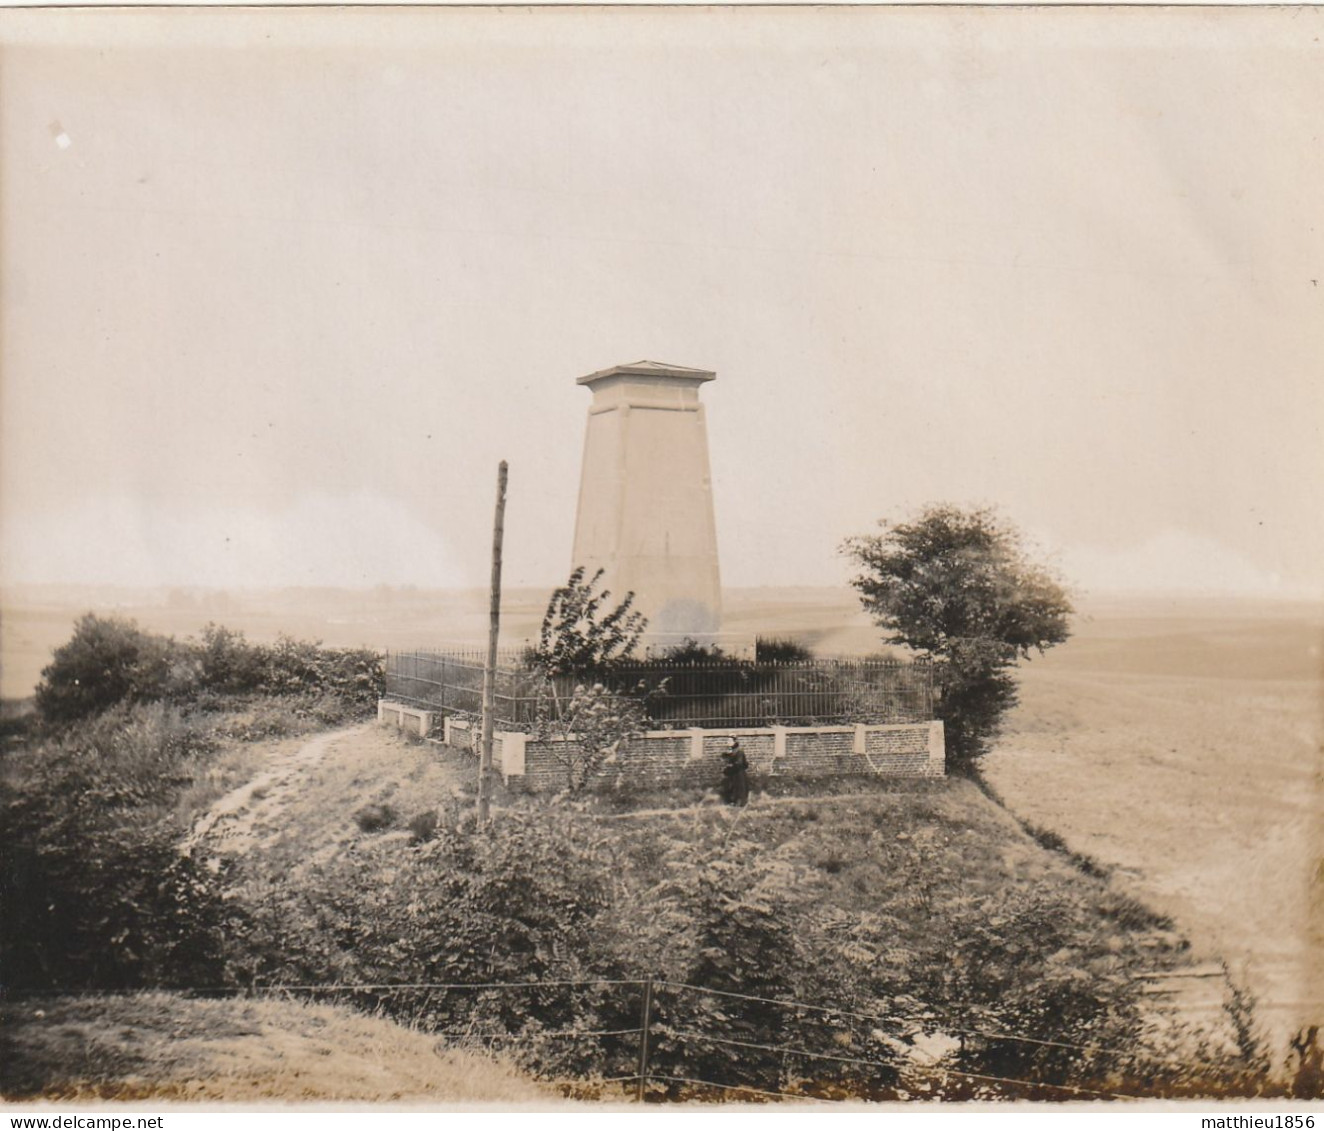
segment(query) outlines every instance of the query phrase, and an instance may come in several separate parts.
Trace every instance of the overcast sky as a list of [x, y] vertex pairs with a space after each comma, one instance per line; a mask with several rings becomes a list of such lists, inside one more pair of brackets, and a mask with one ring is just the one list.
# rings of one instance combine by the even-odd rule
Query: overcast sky
[[705, 388], [723, 576], [728, 585], [838, 583], [847, 573], [839, 541], [931, 500], [997, 503], [1083, 586], [1324, 595], [1324, 233], [1324, 48], [1321, 10], [459, 10], [0, 12], [0, 62], [0, 507], [3, 580], [238, 585], [484, 583], [497, 460], [511, 461], [506, 578], [513, 584], [554, 584], [567, 574], [588, 394], [573, 379], [592, 370], [645, 358], [717, 371]]

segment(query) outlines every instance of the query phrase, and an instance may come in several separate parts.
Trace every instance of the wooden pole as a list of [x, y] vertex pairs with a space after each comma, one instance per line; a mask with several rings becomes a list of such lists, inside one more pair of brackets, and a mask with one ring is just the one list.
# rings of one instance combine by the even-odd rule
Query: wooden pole
[[643, 1103], [648, 1070], [650, 1025], [652, 1017], [653, 979], [651, 975], [645, 979], [641, 1016], [640, 1037], [637, 1072], [636, 1101]]
[[479, 825], [483, 825], [489, 820], [493, 753], [494, 710], [496, 671], [500, 615], [502, 550], [507, 481], [507, 464], [504, 460], [499, 463], [491, 562], [490, 617], [489, 637], [483, 684], [480, 764], [477, 813]]

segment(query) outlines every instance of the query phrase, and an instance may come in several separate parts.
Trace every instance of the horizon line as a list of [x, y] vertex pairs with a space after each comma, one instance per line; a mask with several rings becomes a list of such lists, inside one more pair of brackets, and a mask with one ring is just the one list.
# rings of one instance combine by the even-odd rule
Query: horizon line
[[[216, 585], [201, 583], [139, 583], [80, 581], [0, 581], [0, 603], [8, 596], [36, 590], [98, 590], [107, 592], [172, 595], [267, 595], [288, 592], [319, 593], [344, 593], [365, 596], [376, 594], [485, 594], [489, 591], [485, 585], [434, 586], [411, 583], [382, 583], [358, 585], [311, 584], [260, 584]], [[1162, 588], [1111, 588], [1078, 586], [1073, 596], [1083, 602], [1105, 599], [1162, 600], [1169, 599], [1232, 600], [1324, 604], [1324, 593]], [[849, 593], [852, 587], [847, 583], [813, 582], [722, 585], [723, 592], [774, 591], [792, 590], [822, 592]], [[521, 582], [504, 585], [505, 592], [553, 590], [564, 582]]]

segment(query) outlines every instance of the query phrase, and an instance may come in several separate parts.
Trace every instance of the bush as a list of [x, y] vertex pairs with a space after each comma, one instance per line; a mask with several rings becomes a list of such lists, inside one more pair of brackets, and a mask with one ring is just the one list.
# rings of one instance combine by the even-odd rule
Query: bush
[[771, 638], [757, 637], [755, 645], [756, 663], [806, 663], [815, 659], [812, 650], [794, 639], [777, 637]]
[[173, 800], [214, 746], [207, 733], [173, 707], [157, 704], [119, 707], [11, 755], [0, 791], [0, 859], [0, 964], [7, 986], [29, 988], [125, 988], [149, 985], [198, 984], [213, 980], [218, 963], [221, 910], [216, 877], [180, 855], [177, 846], [184, 831], [173, 813]]
[[202, 684], [208, 690], [227, 692], [259, 690], [277, 696], [333, 696], [349, 707], [364, 710], [375, 707], [376, 700], [384, 693], [384, 669], [381, 655], [368, 649], [327, 648], [319, 642], [301, 641], [281, 634], [273, 645], [247, 644], [242, 634], [209, 626], [210, 631], [225, 637], [224, 662], [217, 672], [220, 683], [208, 682], [205, 667]]
[[[736, 1084], [772, 1092], [798, 1090], [826, 1094], [840, 1087], [856, 1098], [891, 1099], [897, 1078], [891, 1050], [877, 1046], [870, 1035], [877, 1023], [866, 1018], [870, 1003], [860, 992], [864, 985], [840, 961], [839, 948], [804, 911], [815, 899], [794, 871], [753, 840], [728, 840], [696, 850], [690, 845], [672, 847], [666, 871], [672, 881], [660, 893], [678, 919], [655, 913], [649, 916], [645, 937], [634, 944], [649, 953], [668, 984], [659, 988], [655, 1001], [658, 1030], [651, 1062], [658, 1075]], [[867, 1065], [789, 1057], [777, 1049], [841, 1050], [842, 1054], [873, 1062]], [[776, 1000], [829, 1003], [840, 1013], [788, 1008]], [[672, 1099], [688, 1095], [686, 1085], [670, 1086]]]
[[[941, 1098], [1063, 1097], [1050, 1083], [1152, 1093], [1160, 1058], [1146, 1029], [1156, 1005], [1142, 996], [1137, 974], [1178, 959], [1155, 916], [1112, 915], [1115, 897], [1102, 883], [1047, 858], [1024, 874], [1023, 841], [1012, 825], [944, 790], [903, 799], [867, 796], [843, 806], [751, 807], [738, 820], [721, 809], [676, 821], [601, 821], [595, 808], [569, 799], [531, 809], [509, 808], [479, 836], [471, 819], [443, 821], [430, 841], [361, 838], [339, 856], [310, 858], [297, 843], [249, 856], [239, 865], [234, 903], [245, 911], [227, 938], [231, 975], [246, 984], [329, 982], [391, 984], [390, 992], [363, 992], [355, 1002], [434, 1032], [470, 1032], [543, 1076], [580, 1080], [633, 1073], [640, 1001], [637, 978], [655, 976], [651, 1070], [659, 1075], [829, 1096], [890, 1099], [900, 1091]], [[677, 1084], [670, 1097], [738, 1098]], [[462, 994], [405, 988], [432, 982], [469, 984]], [[975, 1080], [978, 1076], [1030, 1081], [1028, 1087]], [[810, 1061], [796, 1049], [833, 1058]]]
[[281, 635], [273, 645], [250, 644], [242, 633], [211, 624], [203, 630], [201, 641], [180, 641], [141, 630], [134, 622], [88, 614], [78, 621], [73, 637], [56, 651], [36, 691], [36, 706], [45, 722], [67, 724], [119, 705], [161, 700], [221, 709], [231, 706], [234, 698], [266, 694], [299, 700], [291, 709], [298, 716], [330, 725], [372, 709], [385, 687], [382, 655], [368, 649], [331, 648]]
[[662, 659], [679, 665], [694, 664], [741, 663], [737, 658], [727, 656], [720, 646], [713, 644], [704, 644], [688, 638], [679, 644], [668, 647], [661, 654]]
[[198, 684], [201, 689], [228, 695], [252, 693], [262, 690], [267, 680], [267, 658], [262, 648], [248, 643], [242, 633], [209, 623], [203, 630], [201, 642], [193, 647], [198, 664]]
[[417, 814], [409, 819], [406, 826], [410, 832], [414, 843], [427, 843], [436, 837], [439, 822], [436, 810], [427, 810]]
[[174, 688], [176, 672], [188, 662], [172, 639], [143, 632], [133, 621], [101, 617], [88, 613], [77, 622], [72, 638], [55, 651], [51, 664], [44, 668], [35, 695], [37, 709], [47, 721], [65, 723], [93, 715], [117, 704], [150, 701], [166, 697]]
[[[592, 923], [609, 902], [613, 878], [600, 838], [566, 835], [567, 815], [555, 810], [504, 814], [500, 836], [478, 836], [439, 826], [432, 840], [405, 854], [380, 841], [363, 842], [355, 851], [327, 860], [305, 861], [292, 846], [289, 856], [248, 857], [241, 866], [239, 891], [251, 917], [229, 939], [231, 966], [239, 980], [277, 983], [334, 980], [376, 983], [471, 982], [524, 982], [575, 975], [597, 950], [590, 939]], [[574, 1019], [585, 997], [581, 988], [547, 989], [540, 998], [494, 991], [449, 995], [394, 993], [380, 1004], [402, 1019], [440, 1029], [459, 1029], [481, 1016], [484, 1030], [517, 1035], [529, 1024], [557, 1027]], [[623, 1017], [599, 1028], [625, 1028], [632, 1022]]]
[[384, 831], [395, 825], [398, 816], [394, 807], [387, 803], [373, 803], [359, 809], [354, 815], [355, 822], [363, 833], [372, 833]]
[[573, 794], [581, 792], [605, 764], [617, 758], [621, 750], [646, 730], [646, 720], [642, 686], [636, 690], [640, 697], [623, 696], [610, 692], [601, 682], [592, 685], [578, 684], [568, 700], [542, 699], [534, 733], [538, 737], [552, 740], [551, 755], [565, 773], [567, 790]]

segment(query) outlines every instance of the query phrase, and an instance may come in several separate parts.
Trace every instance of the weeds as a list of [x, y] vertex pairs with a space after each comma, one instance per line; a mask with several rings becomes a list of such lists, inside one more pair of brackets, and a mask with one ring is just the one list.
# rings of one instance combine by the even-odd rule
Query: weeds
[[1084, 874], [1106, 880], [1112, 875], [1112, 869], [1089, 856], [1071, 849], [1060, 835], [1053, 831], [1024, 819], [1016, 818], [1024, 832], [1043, 848], [1063, 855]]
[[[608, 802], [514, 805], [480, 838], [469, 821], [432, 820], [429, 810], [409, 818], [411, 848], [391, 839], [362, 840], [337, 856], [306, 863], [298, 845], [244, 861], [235, 891], [251, 925], [231, 965], [259, 981], [520, 981], [636, 977], [646, 970], [669, 981], [822, 1004], [842, 1011], [835, 1020], [688, 991], [659, 990], [654, 1066], [658, 1073], [784, 1089], [804, 1086], [888, 1099], [909, 1071], [902, 1050], [914, 1035], [941, 1043], [952, 1032], [1019, 1034], [1049, 1045], [969, 1035], [943, 1055], [950, 1069], [1032, 1081], [1030, 1095], [1057, 1096], [1046, 1085], [1126, 1078], [1150, 1094], [1160, 1083], [1135, 974], [1183, 962], [1158, 918], [1115, 897], [1104, 884], [1045, 853], [1026, 859], [1014, 831], [960, 782], [938, 793], [851, 795], [839, 804], [750, 807], [737, 826], [717, 807], [627, 821], [602, 821]], [[575, 1037], [637, 1025], [638, 1000], [628, 990], [547, 987], [533, 993], [496, 990], [438, 996], [423, 990], [364, 997], [359, 1003], [424, 1029], [479, 1032], [537, 1074], [582, 1080], [630, 1070], [637, 1049], [630, 1037]], [[843, 1063], [840, 1073], [712, 1042], [719, 1038], [845, 1053], [896, 1067], [863, 1077]], [[1015, 845], [1015, 864], [1004, 864], [1003, 847]], [[858, 1027], [849, 1017], [876, 1018]]]
[[373, 833], [385, 831], [393, 827], [397, 823], [398, 815], [394, 807], [387, 803], [374, 803], [363, 807], [354, 814], [354, 820], [361, 831], [365, 833]]
[[439, 823], [437, 814], [435, 810], [426, 810], [415, 815], [409, 819], [406, 826], [410, 832], [414, 843], [419, 844], [427, 843], [436, 837]]
[[0, 788], [0, 964], [9, 988], [123, 987], [215, 982], [221, 965], [220, 953], [230, 912], [221, 899], [222, 879], [179, 853], [176, 847], [200, 811], [251, 776], [258, 757], [243, 741], [313, 729], [321, 712], [334, 717], [344, 706], [323, 696], [277, 700], [248, 695], [238, 711], [222, 712], [214, 701], [204, 709], [159, 702], [120, 704], [76, 723], [28, 729], [25, 741], [6, 751]]

